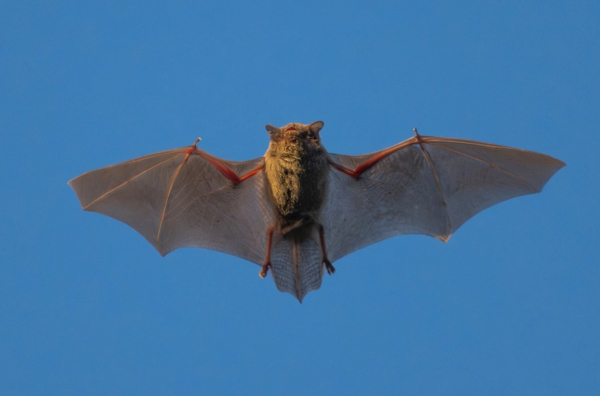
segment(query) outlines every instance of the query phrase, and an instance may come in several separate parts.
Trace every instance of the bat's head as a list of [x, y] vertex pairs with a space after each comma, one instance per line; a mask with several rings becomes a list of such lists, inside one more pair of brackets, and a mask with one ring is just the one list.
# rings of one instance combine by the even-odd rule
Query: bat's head
[[319, 132], [325, 124], [321, 121], [317, 121], [307, 125], [296, 123], [290, 123], [283, 127], [279, 128], [269, 125], [265, 125], [268, 132], [271, 140], [270, 150], [274, 150], [283, 153], [292, 153], [309, 152], [321, 149], [321, 142]]

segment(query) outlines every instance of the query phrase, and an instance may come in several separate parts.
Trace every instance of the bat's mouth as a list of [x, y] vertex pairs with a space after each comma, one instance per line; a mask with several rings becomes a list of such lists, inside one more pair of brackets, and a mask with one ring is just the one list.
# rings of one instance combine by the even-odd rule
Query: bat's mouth
[[287, 135], [287, 139], [286, 140], [291, 143], [294, 144], [298, 143], [299, 138], [298, 134], [298, 130], [293, 126], [290, 126], [285, 129], [286, 132], [296, 132], [296, 134]]

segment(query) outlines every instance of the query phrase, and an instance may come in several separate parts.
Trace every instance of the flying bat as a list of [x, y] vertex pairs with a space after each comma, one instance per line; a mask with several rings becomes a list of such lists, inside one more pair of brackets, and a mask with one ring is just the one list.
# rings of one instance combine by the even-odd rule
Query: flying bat
[[549, 179], [565, 164], [557, 159], [539, 153], [468, 140], [422, 136], [415, 129], [413, 137], [381, 151], [355, 156], [328, 153], [321, 143], [320, 132], [324, 124], [318, 121], [310, 124], [291, 123], [283, 127], [266, 126], [270, 139], [270, 145], [264, 157], [238, 162], [221, 159], [197, 147], [198, 140], [191, 146], [160, 152], [83, 174], [69, 182], [84, 210], [101, 213], [126, 223], [140, 233], [163, 255], [181, 247], [199, 247], [231, 254], [260, 265], [259, 275], [263, 278], [270, 272], [278, 289], [291, 294], [301, 301], [307, 293], [320, 288], [324, 272], [333, 273], [335, 269], [332, 263], [344, 256], [384, 239], [403, 234], [425, 234], [446, 242], [461, 225], [480, 211], [510, 198], [540, 192]]

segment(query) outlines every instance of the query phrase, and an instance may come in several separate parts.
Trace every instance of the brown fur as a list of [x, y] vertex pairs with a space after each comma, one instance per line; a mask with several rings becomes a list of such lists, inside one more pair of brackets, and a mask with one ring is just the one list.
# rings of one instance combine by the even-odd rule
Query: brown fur
[[289, 124], [282, 128], [266, 127], [271, 137], [271, 142], [265, 157], [265, 169], [271, 198], [281, 217], [282, 226], [294, 229], [302, 225], [318, 220], [327, 192], [328, 158], [327, 152], [320, 142], [319, 131], [323, 124], [319, 121], [309, 125], [294, 123]]

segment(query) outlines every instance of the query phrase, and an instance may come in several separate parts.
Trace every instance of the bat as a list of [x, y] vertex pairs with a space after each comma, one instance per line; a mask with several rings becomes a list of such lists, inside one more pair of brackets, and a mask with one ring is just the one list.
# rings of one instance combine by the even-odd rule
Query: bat
[[101, 213], [128, 224], [148, 240], [163, 256], [178, 248], [197, 247], [228, 253], [260, 265], [259, 276], [264, 279], [270, 271], [278, 289], [293, 295], [301, 302], [308, 292], [320, 288], [324, 272], [335, 273], [333, 262], [357, 250], [393, 236], [405, 234], [424, 234], [446, 242], [461, 225], [482, 210], [513, 197], [540, 192], [547, 182], [566, 163], [543, 154], [468, 140], [422, 136], [414, 128], [414, 136], [389, 148], [365, 155], [351, 156], [328, 153], [321, 143], [320, 132], [325, 123], [319, 121], [309, 124], [291, 123], [283, 127], [265, 126], [271, 141], [264, 157], [238, 162], [221, 159], [197, 147], [199, 139], [191, 146], [160, 152], [85, 173], [69, 181], [84, 210]]

